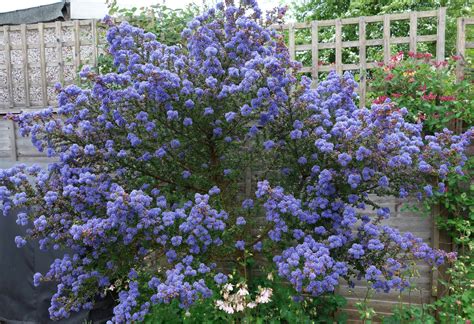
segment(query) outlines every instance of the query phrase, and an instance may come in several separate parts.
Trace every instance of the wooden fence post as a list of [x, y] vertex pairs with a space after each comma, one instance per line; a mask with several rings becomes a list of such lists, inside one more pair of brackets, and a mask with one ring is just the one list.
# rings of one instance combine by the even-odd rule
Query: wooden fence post
[[44, 24], [39, 22], [38, 27], [39, 43], [40, 49], [39, 47], [40, 55], [40, 69], [41, 83], [42, 103], [45, 108], [48, 104], [47, 82], [46, 71], [46, 60], [44, 40]]
[[342, 23], [341, 19], [336, 19], [335, 24], [335, 58], [336, 72], [341, 75], [343, 73], [342, 58]]
[[462, 58], [457, 61], [456, 68], [456, 74], [457, 80], [461, 80], [463, 77], [464, 71], [463, 63], [465, 56], [465, 51], [466, 43], [465, 39], [466, 29], [465, 18], [461, 17], [457, 19], [457, 35], [456, 46], [457, 52], [456, 54]]
[[411, 12], [410, 15], [410, 22], [409, 41], [409, 48], [411, 52], [416, 53], [417, 51], [417, 12]]
[[295, 60], [295, 38], [295, 32], [294, 25], [292, 22], [289, 26], [289, 52], [291, 60]]
[[23, 67], [24, 89], [25, 106], [30, 108], [30, 96], [29, 75], [28, 52], [28, 48], [26, 30], [26, 24], [22, 24], [21, 27], [22, 59]]
[[437, 30], [436, 51], [436, 59], [439, 63], [440, 62], [445, 60], [445, 39], [446, 17], [446, 7], [442, 7], [438, 9], [438, 19]]
[[319, 59], [318, 38], [318, 22], [316, 21], [312, 21], [311, 24], [311, 36], [312, 44], [311, 42], [312, 62], [312, 78], [313, 82], [311, 86], [316, 87], [318, 80], [318, 75]]
[[359, 17], [359, 54], [360, 74], [359, 97], [359, 105], [362, 109], [366, 104], [366, 94], [367, 72], [366, 49], [366, 26], [365, 17]]
[[389, 61], [391, 56], [390, 43], [390, 16], [386, 13], [383, 17], [383, 44], [384, 58], [384, 62], [386, 65]]
[[12, 73], [11, 56], [10, 37], [9, 32], [10, 28], [9, 26], [5, 26], [3, 27], [4, 37], [4, 50], [5, 56], [6, 76], [8, 96], [8, 103], [10, 108], [14, 108], [13, 87]]

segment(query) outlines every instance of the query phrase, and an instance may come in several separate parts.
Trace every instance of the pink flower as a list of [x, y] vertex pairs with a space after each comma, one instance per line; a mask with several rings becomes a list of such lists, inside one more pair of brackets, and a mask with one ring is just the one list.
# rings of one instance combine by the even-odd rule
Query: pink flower
[[440, 98], [438, 98], [442, 101], [446, 101], [445, 102], [449, 101], [453, 101], [456, 100], [455, 96], [440, 96]]
[[382, 95], [384, 96], [380, 96], [373, 101], [374, 104], [383, 104], [388, 97], [389, 96]]
[[422, 100], [428, 101], [435, 100], [437, 96], [434, 93], [430, 92], [427, 96], [426, 94], [422, 96]]

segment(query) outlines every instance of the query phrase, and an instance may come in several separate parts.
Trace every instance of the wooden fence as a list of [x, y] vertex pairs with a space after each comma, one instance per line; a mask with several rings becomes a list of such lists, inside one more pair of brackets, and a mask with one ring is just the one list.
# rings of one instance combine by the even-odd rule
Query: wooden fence
[[[349, 18], [276, 25], [277, 30], [288, 30], [288, 46], [291, 58], [296, 59], [296, 52], [311, 51], [311, 66], [304, 66], [301, 71], [311, 73], [313, 82], [317, 84], [320, 72], [326, 72], [334, 69], [339, 73], [346, 71], [359, 71], [359, 84], [360, 106], [366, 106], [367, 70], [376, 66], [377, 62], [367, 62], [367, 46], [383, 46], [383, 59], [386, 64], [392, 55], [391, 45], [408, 44], [410, 51], [417, 52], [417, 43], [426, 42], [436, 42], [436, 60], [445, 60], [445, 39], [446, 17], [446, 8], [442, 7], [437, 10], [416, 12], [412, 12], [374, 16]], [[437, 34], [423, 35], [418, 35], [418, 19], [437, 17]], [[403, 37], [393, 37], [391, 31], [391, 22], [404, 20], [409, 21], [409, 34]], [[359, 63], [345, 64], [342, 59], [342, 52], [344, 48], [359, 48]], [[383, 37], [376, 39], [367, 39], [366, 28], [369, 23], [383, 23]], [[343, 41], [343, 27], [349, 25], [358, 25], [358, 33], [359, 39], [354, 41]], [[295, 31], [307, 29], [311, 32], [311, 44], [295, 45]], [[320, 66], [319, 51], [326, 49], [335, 49], [335, 62]], [[319, 42], [319, 29], [325, 27], [335, 27], [334, 42]]]

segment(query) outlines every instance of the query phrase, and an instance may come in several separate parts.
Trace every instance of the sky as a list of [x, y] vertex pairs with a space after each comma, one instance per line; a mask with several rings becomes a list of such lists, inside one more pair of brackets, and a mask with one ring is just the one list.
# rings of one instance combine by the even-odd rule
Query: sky
[[[0, 0], [0, 12], [6, 12], [18, 10], [59, 2], [58, 0], [16, 0], [12, 1], [6, 0]], [[203, 0], [192, 1], [194, 0], [118, 0], [118, 4], [122, 7], [140, 7], [164, 2], [168, 6], [174, 8], [180, 8], [185, 6], [190, 3], [195, 2], [197, 3]], [[281, 0], [259, 0], [260, 7], [263, 9], [269, 9], [278, 4]], [[105, 4], [105, 0], [70, 0], [73, 1], [78, 1], [84, 3], [91, 3], [99, 6]], [[207, 3], [213, 2], [216, 0], [208, 0]]]

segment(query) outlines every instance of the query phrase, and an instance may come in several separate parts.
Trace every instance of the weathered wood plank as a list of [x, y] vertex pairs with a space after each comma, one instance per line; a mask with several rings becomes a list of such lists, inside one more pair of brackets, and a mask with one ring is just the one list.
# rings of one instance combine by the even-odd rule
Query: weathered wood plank
[[74, 62], [75, 70], [78, 71], [81, 66], [80, 46], [81, 45], [80, 34], [80, 28], [79, 21], [75, 19], [74, 24]]
[[444, 61], [445, 59], [445, 40], [446, 18], [446, 7], [442, 7], [438, 9], [438, 15], [437, 34], [436, 53], [436, 57], [437, 61]]
[[360, 98], [359, 101], [359, 105], [362, 109], [366, 104], [366, 75], [367, 71], [366, 50], [366, 26], [365, 17], [359, 17], [359, 58], [360, 70], [359, 94]]
[[10, 157], [13, 161], [17, 161], [18, 157], [17, 153], [16, 138], [15, 124], [13, 121], [9, 120], [9, 133], [10, 143], [11, 153]]
[[466, 23], [467, 23], [466, 19], [461, 17], [457, 19], [457, 42], [456, 40], [457, 55], [461, 57], [461, 59], [457, 61], [456, 68], [456, 74], [457, 80], [461, 80], [463, 78], [464, 74], [464, 62], [466, 46], [466, 41], [465, 37], [466, 33]]
[[97, 20], [93, 19], [91, 22], [92, 42], [92, 60], [94, 68], [96, 65], [97, 67], [98, 53], [98, 41], [97, 24]]
[[295, 60], [295, 49], [296, 51], [295, 44], [295, 31], [294, 24], [290, 24], [289, 27], [288, 32], [289, 30], [289, 45], [288, 49], [289, 49], [290, 58], [293, 60]]
[[30, 106], [30, 93], [29, 76], [28, 53], [28, 48], [26, 32], [26, 25], [22, 23], [21, 28], [21, 34], [22, 56], [22, 61], [23, 65], [22, 69], [24, 81], [24, 90], [25, 106], [28, 107]]
[[59, 69], [59, 82], [64, 85], [64, 64], [62, 52], [62, 45], [63, 47], [62, 40], [62, 29], [61, 22], [57, 21], [55, 25], [56, 29], [56, 43], [57, 41], [56, 47], [57, 57]]
[[389, 62], [391, 54], [390, 47], [390, 15], [384, 15], [383, 18], [383, 38], [384, 44], [383, 42], [384, 58], [384, 63], [386, 64]]
[[44, 24], [39, 22], [38, 27], [39, 40], [40, 52], [40, 73], [41, 83], [42, 103], [45, 108], [48, 104], [47, 84], [46, 69], [46, 60], [44, 42]]
[[6, 75], [8, 94], [8, 100], [10, 108], [14, 107], [13, 87], [12, 72], [11, 57], [10, 40], [9, 29], [10, 31], [10, 26], [5, 26], [3, 27], [4, 39], [4, 45], [5, 59]]
[[312, 72], [311, 70], [312, 76], [312, 87], [316, 87], [318, 80], [319, 55], [318, 42], [318, 32], [319, 34], [318, 26], [318, 22], [316, 21], [312, 21], [311, 26], [311, 38], [312, 42], [311, 46], [312, 60]]
[[417, 51], [417, 12], [411, 12], [410, 15], [410, 21], [409, 40], [409, 48], [411, 52], [416, 53]]
[[342, 64], [342, 24], [341, 19], [337, 19], [336, 21], [335, 28], [336, 26], [335, 33], [335, 39], [336, 47], [335, 51], [336, 51], [335, 55], [335, 59], [336, 71], [338, 74], [342, 74], [343, 70]]

